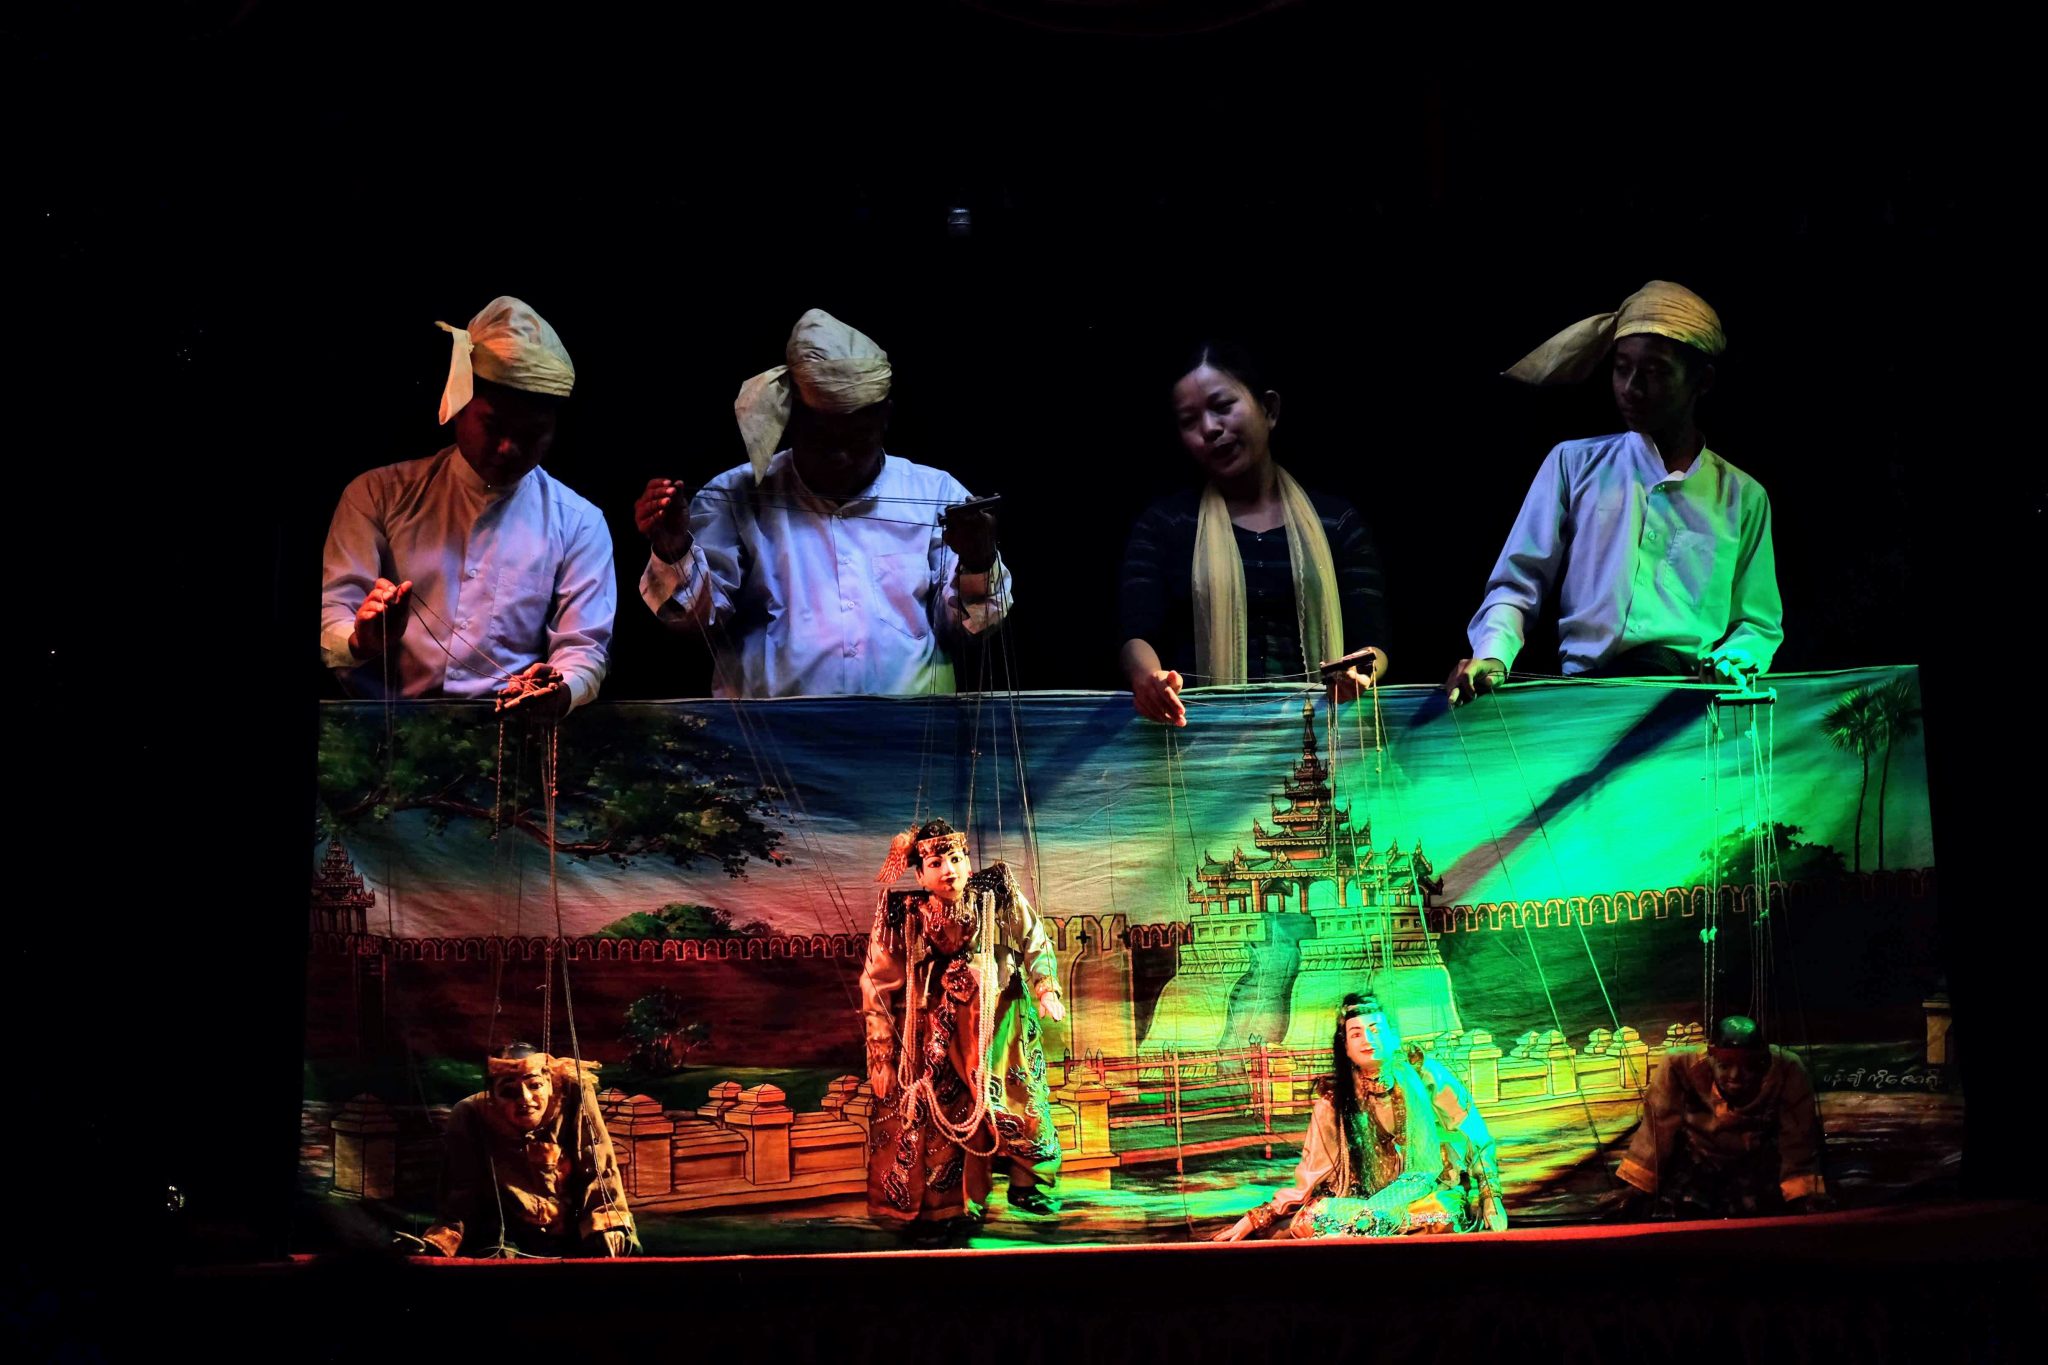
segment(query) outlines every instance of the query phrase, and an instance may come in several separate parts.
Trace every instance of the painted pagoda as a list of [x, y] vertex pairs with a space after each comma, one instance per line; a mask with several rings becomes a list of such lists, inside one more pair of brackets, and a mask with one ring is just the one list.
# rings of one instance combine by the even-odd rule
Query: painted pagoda
[[1422, 848], [1375, 847], [1370, 822], [1356, 826], [1348, 802], [1340, 807], [1333, 792], [1331, 767], [1318, 752], [1314, 701], [1303, 702], [1301, 757], [1268, 799], [1269, 811], [1250, 822], [1251, 854], [1239, 843], [1225, 860], [1206, 852], [1186, 884], [1192, 941], [1179, 949], [1176, 976], [1162, 995], [1144, 1047], [1186, 1049], [1241, 1046], [1255, 1039], [1297, 1047], [1327, 1045], [1334, 1007], [1347, 991], [1372, 990], [1405, 1036], [1415, 1040], [1460, 1028], [1447, 970], [1423, 915], [1423, 896], [1437, 887]]

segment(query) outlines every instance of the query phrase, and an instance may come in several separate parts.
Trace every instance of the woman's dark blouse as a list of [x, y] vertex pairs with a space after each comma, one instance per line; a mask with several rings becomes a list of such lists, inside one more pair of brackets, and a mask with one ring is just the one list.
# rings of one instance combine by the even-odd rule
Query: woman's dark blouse
[[[1123, 639], [1144, 639], [1156, 649], [1163, 667], [1183, 672], [1191, 686], [1205, 681], [1189, 674], [1194, 665], [1192, 567], [1201, 491], [1188, 489], [1159, 500], [1142, 514], [1133, 529], [1124, 560], [1119, 596]], [[1247, 678], [1301, 678], [1302, 658], [1285, 527], [1255, 534], [1232, 526], [1245, 572], [1247, 600]], [[1382, 573], [1369, 529], [1354, 506], [1340, 497], [1308, 493], [1330, 547], [1343, 614], [1345, 651], [1371, 645], [1390, 652]]]

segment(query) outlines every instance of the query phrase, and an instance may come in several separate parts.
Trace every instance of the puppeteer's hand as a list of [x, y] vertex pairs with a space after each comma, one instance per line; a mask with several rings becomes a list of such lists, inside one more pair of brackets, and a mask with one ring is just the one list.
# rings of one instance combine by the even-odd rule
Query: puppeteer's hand
[[984, 509], [956, 507], [948, 510], [944, 524], [943, 543], [954, 551], [960, 562], [960, 572], [972, 574], [988, 572], [992, 568], [997, 552], [996, 523], [993, 514]]
[[354, 628], [349, 641], [350, 650], [358, 660], [370, 660], [383, 655], [392, 644], [402, 636], [409, 620], [412, 580], [397, 583], [380, 577], [355, 613]]
[[688, 503], [682, 481], [658, 477], [650, 479], [634, 506], [634, 518], [637, 529], [648, 538], [657, 557], [670, 564], [678, 563], [689, 554], [694, 542], [688, 523]]
[[1057, 989], [1049, 988], [1037, 994], [1040, 1014], [1046, 1019], [1055, 1022], [1063, 1021], [1067, 1017], [1062, 999]]
[[1368, 646], [1358, 652], [1368, 657], [1360, 662], [1370, 665], [1364, 671], [1356, 663], [1343, 671], [1329, 676], [1329, 687], [1332, 700], [1340, 703], [1353, 701], [1370, 692], [1386, 674], [1388, 662], [1385, 652], [1375, 647]]
[[1713, 680], [1736, 685], [1743, 685], [1754, 677], [1758, 670], [1754, 657], [1746, 650], [1738, 646], [1724, 645], [1702, 656], [1702, 663]]
[[1162, 669], [1134, 672], [1131, 676], [1134, 709], [1143, 717], [1164, 724], [1183, 728], [1186, 723], [1186, 709], [1178, 694], [1184, 686], [1182, 677], [1177, 671]]
[[570, 709], [571, 696], [566, 677], [545, 661], [532, 664], [511, 677], [497, 695], [496, 709], [500, 711], [518, 710], [526, 718], [544, 723], [560, 720]]
[[1455, 707], [1474, 700], [1477, 696], [1492, 690], [1506, 680], [1508, 669], [1498, 658], [1461, 659], [1451, 672], [1445, 683], [1445, 692], [1451, 706]]

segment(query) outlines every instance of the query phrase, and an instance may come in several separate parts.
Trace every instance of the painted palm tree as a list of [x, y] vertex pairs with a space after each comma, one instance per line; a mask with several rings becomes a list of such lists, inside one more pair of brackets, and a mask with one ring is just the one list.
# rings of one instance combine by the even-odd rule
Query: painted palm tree
[[1889, 769], [1893, 746], [1898, 742], [1911, 737], [1918, 732], [1922, 713], [1910, 682], [1900, 677], [1875, 690], [1872, 701], [1881, 718], [1883, 751], [1880, 769], [1880, 791], [1877, 818], [1877, 865], [1880, 871], [1886, 867], [1885, 819]]
[[1885, 717], [1874, 695], [1865, 689], [1857, 688], [1846, 693], [1822, 718], [1822, 729], [1834, 747], [1856, 754], [1861, 762], [1862, 773], [1856, 817], [1853, 870], [1861, 871], [1861, 835], [1869, 782], [1870, 756], [1884, 741]]

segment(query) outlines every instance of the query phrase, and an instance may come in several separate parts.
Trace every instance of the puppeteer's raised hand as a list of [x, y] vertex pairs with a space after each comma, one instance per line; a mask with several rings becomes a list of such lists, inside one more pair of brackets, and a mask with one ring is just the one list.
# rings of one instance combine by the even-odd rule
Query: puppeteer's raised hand
[[354, 628], [349, 641], [350, 650], [357, 659], [365, 661], [381, 656], [404, 634], [410, 613], [411, 579], [398, 584], [380, 576], [355, 613]]
[[996, 518], [989, 511], [968, 505], [958, 505], [948, 509], [944, 522], [943, 543], [954, 551], [960, 562], [960, 571], [964, 573], [986, 573], [992, 568], [997, 552]]
[[1037, 994], [1040, 1015], [1054, 1023], [1062, 1021], [1067, 1017], [1063, 1001], [1056, 987], [1049, 987]]
[[658, 477], [649, 480], [634, 507], [635, 526], [649, 541], [656, 556], [669, 564], [678, 563], [689, 554], [694, 542], [688, 523], [688, 503], [685, 486], [681, 480]]
[[[1388, 658], [1384, 651], [1372, 646], [1367, 646], [1357, 652], [1362, 658], [1340, 672], [1326, 674], [1332, 700], [1341, 703], [1353, 701], [1369, 693], [1385, 675], [1388, 667]], [[1361, 669], [1360, 664], [1365, 664], [1367, 668]]]
[[1508, 673], [1506, 665], [1497, 658], [1460, 659], [1445, 682], [1445, 692], [1451, 706], [1455, 707], [1473, 700], [1479, 695], [1491, 691], [1506, 680]]

